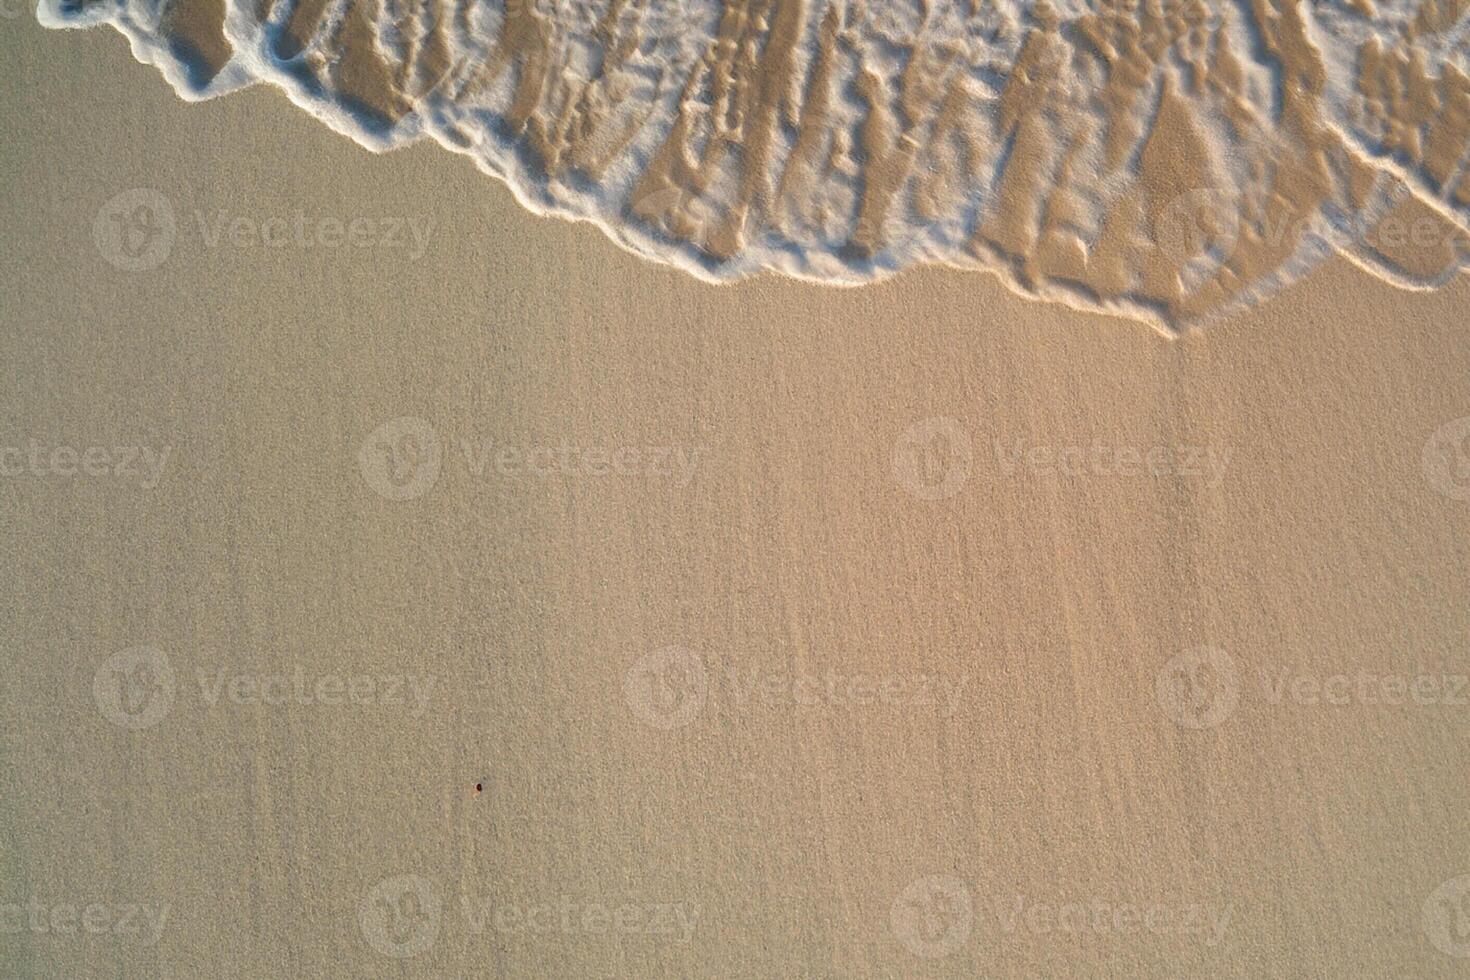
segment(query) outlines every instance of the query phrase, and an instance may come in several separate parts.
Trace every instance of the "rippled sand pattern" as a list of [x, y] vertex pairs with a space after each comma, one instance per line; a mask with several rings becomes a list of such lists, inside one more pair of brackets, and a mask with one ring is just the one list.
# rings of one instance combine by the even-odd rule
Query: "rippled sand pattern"
[[1029, 296], [1139, 317], [1172, 332], [1214, 318], [1298, 278], [1334, 249], [1405, 288], [1435, 288], [1470, 265], [1470, 0], [1287, 2], [1280, 0], [1025, 3], [784, 0], [192, 0], [118, 0], [83, 4], [43, 0], [42, 21], [59, 27], [108, 22], [127, 33], [139, 58], [157, 64], [185, 97], [201, 98], [267, 80], [332, 126], [379, 150], [427, 136], [474, 158], [537, 211], [593, 220], [634, 251], [720, 281], [768, 269], [829, 282], [863, 282], [925, 261], [992, 270]]

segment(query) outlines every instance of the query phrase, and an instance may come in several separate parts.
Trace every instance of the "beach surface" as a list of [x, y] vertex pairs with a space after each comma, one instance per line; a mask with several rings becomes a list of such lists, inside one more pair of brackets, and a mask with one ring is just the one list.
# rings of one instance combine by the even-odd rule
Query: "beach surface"
[[864, 287], [838, 288], [763, 274], [718, 286], [615, 246], [597, 226], [531, 214], [469, 160], [427, 144], [372, 155], [262, 87], [188, 105], [112, 31], [47, 32], [26, 11], [0, 21], [0, 170], [0, 376], [5, 678], [0, 684], [0, 972], [10, 976], [1451, 976], [1470, 957], [1465, 742], [1470, 712], [1470, 338], [1470, 278], [1427, 292], [1402, 290], [1338, 257], [1250, 309], [1172, 339], [1145, 323], [1033, 301], [988, 274], [925, 266]]

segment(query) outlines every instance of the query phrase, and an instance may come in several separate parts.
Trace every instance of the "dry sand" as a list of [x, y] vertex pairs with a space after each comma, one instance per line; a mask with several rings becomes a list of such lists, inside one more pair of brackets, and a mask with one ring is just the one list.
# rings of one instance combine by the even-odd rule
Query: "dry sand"
[[[25, 17], [0, 22], [8, 84], [0, 97], [4, 448], [3, 513], [5, 568], [0, 972], [7, 976], [1451, 976], [1467, 962], [1466, 701], [1470, 488], [1451, 463], [1470, 407], [1466, 277], [1436, 293], [1402, 293], [1338, 260], [1250, 313], [1172, 342], [1143, 324], [1037, 305], [981, 275], [929, 270], [846, 291], [766, 278], [717, 288], [615, 249], [595, 228], [530, 216], [464, 161], [424, 147], [375, 158], [261, 90], [187, 107], [111, 33], [48, 34]], [[123, 271], [93, 241], [98, 210], [133, 187], [162, 193], [178, 222], [171, 248], [154, 269]], [[374, 220], [364, 246], [265, 247], [250, 236], [297, 220], [320, 233], [322, 218]], [[433, 228], [420, 259], [389, 243], [385, 217]], [[210, 247], [204, 231], [221, 217], [246, 219]]]

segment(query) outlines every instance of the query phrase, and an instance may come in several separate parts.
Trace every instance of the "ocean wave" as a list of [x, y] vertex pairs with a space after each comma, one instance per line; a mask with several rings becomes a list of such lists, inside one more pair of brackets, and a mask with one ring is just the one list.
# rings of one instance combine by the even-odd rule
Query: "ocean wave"
[[925, 262], [992, 271], [1030, 297], [1141, 318], [1171, 333], [1224, 316], [1294, 281], [1335, 251], [1404, 289], [1436, 289], [1470, 265], [1470, 0], [1284, 2], [1280, 0], [1067, 2], [728, 0], [42, 0], [37, 17], [49, 27], [112, 25], [190, 101], [264, 82], [333, 128], [378, 152], [430, 137], [504, 181], [535, 212], [593, 221], [626, 248], [717, 282], [768, 270], [828, 283], [861, 284]]

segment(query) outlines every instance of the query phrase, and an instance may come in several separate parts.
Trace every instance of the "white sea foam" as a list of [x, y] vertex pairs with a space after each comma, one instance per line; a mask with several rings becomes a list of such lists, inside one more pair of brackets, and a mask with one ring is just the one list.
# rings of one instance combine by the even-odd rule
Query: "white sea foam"
[[[1470, 267], [1470, 7], [1464, 0], [1295, 3], [1116, 2], [990, 3], [950, 0], [834, 3], [818, 0], [118, 0], [79, 4], [42, 0], [38, 19], [55, 28], [109, 23], [128, 36], [137, 59], [157, 66], [184, 99], [206, 99], [258, 82], [276, 86], [319, 120], [378, 152], [430, 137], [505, 181], [530, 210], [595, 222], [624, 247], [715, 281], [771, 270], [828, 283], [859, 283], [925, 262], [989, 269], [1027, 295], [1140, 317], [1171, 330], [1217, 317], [1268, 294], [1338, 251], [1406, 288], [1432, 288]], [[1432, 223], [1413, 255], [1371, 239], [1382, 217]]]

